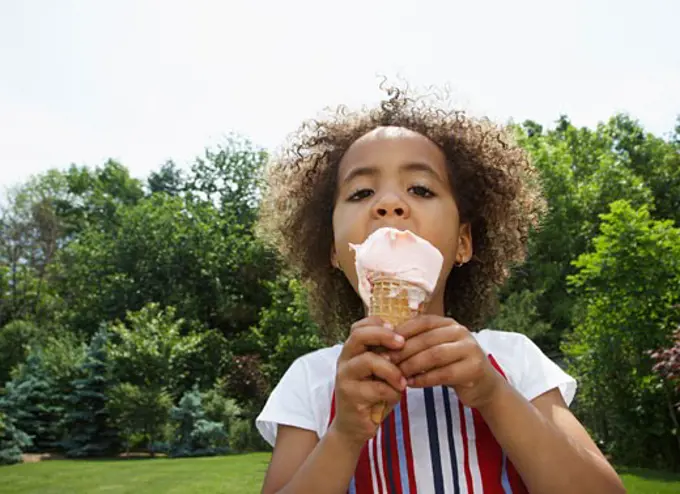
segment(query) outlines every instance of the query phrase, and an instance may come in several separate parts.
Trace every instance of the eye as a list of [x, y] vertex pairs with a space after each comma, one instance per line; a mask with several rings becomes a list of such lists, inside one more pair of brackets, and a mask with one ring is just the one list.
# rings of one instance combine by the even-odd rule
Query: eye
[[420, 197], [427, 198], [434, 197], [435, 195], [430, 189], [424, 186], [419, 185], [415, 185], [407, 189], [411, 192]]
[[348, 197], [348, 201], [354, 202], [361, 201], [361, 200], [371, 196], [373, 194], [373, 190], [371, 189], [360, 189], [353, 193]]

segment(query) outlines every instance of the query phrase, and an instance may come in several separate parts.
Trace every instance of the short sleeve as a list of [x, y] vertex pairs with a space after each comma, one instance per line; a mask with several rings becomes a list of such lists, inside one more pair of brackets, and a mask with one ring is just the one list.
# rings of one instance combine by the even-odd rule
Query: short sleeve
[[313, 431], [317, 431], [314, 409], [312, 403], [308, 370], [303, 358], [299, 358], [291, 365], [270, 395], [264, 407], [256, 420], [256, 426], [261, 435], [272, 447], [275, 445], [278, 425], [287, 425]]
[[546, 356], [534, 342], [526, 336], [521, 337], [521, 348], [523, 356], [523, 363], [521, 376], [518, 383], [518, 389], [526, 399], [530, 401], [551, 389], [558, 388], [565, 402], [569, 407], [575, 395], [577, 386], [576, 380], [559, 367], [556, 363]]

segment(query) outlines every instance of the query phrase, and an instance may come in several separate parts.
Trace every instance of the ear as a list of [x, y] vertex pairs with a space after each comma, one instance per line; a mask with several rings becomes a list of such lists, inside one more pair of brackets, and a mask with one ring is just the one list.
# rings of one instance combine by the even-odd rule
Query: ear
[[469, 223], [460, 224], [459, 230], [458, 247], [456, 257], [456, 263], [465, 264], [472, 258], [473, 252], [473, 242], [471, 228]]

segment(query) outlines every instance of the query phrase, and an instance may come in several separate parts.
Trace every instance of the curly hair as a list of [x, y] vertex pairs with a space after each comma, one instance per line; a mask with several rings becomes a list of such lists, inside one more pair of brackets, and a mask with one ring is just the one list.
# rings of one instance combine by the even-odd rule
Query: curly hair
[[[462, 222], [470, 223], [473, 242], [473, 259], [463, 266], [453, 269], [446, 283], [444, 301], [446, 314], [471, 329], [479, 329], [496, 308], [496, 289], [507, 280], [511, 265], [524, 261], [528, 235], [532, 227], [537, 227], [540, 214], [545, 208], [536, 170], [530, 163], [526, 152], [515, 144], [509, 132], [485, 119], [472, 118], [460, 111], [444, 109], [430, 102], [427, 96], [411, 97], [406, 90], [387, 86], [386, 97], [378, 107], [350, 111], [342, 105], [325, 117], [305, 122], [278, 156], [272, 157], [266, 169], [258, 232], [273, 243], [289, 266], [294, 269], [307, 285], [310, 309], [324, 336], [330, 339], [344, 336], [352, 323], [364, 316], [362, 302], [342, 273], [331, 265], [330, 256], [333, 240], [332, 220], [339, 162], [354, 141], [377, 127], [394, 126], [406, 128], [426, 136], [441, 149], [445, 157], [451, 183]], [[439, 104], [443, 99], [431, 93]]]

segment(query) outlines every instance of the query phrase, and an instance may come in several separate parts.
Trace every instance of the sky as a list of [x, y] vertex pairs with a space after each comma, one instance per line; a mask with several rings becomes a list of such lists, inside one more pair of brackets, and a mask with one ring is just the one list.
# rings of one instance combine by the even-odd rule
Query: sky
[[661, 135], [671, 132], [680, 109], [680, 52], [677, 40], [680, 0], [573, 0], [569, 2], [544, 0], [419, 0], [348, 0], [329, 2], [314, 0], [257, 1], [87, 0], [0, 0], [0, 186], [8, 186], [51, 168], [66, 168], [71, 164], [97, 166], [112, 157], [127, 166], [135, 177], [144, 178], [169, 158], [183, 166], [234, 131], [269, 149], [274, 149], [304, 121], [328, 106], [376, 104], [381, 96], [378, 86], [383, 76], [419, 87], [447, 85], [457, 106], [475, 115], [484, 115], [501, 122], [531, 119], [549, 126], [564, 113], [578, 126], [593, 126], [620, 111], [640, 120], [648, 131]]

